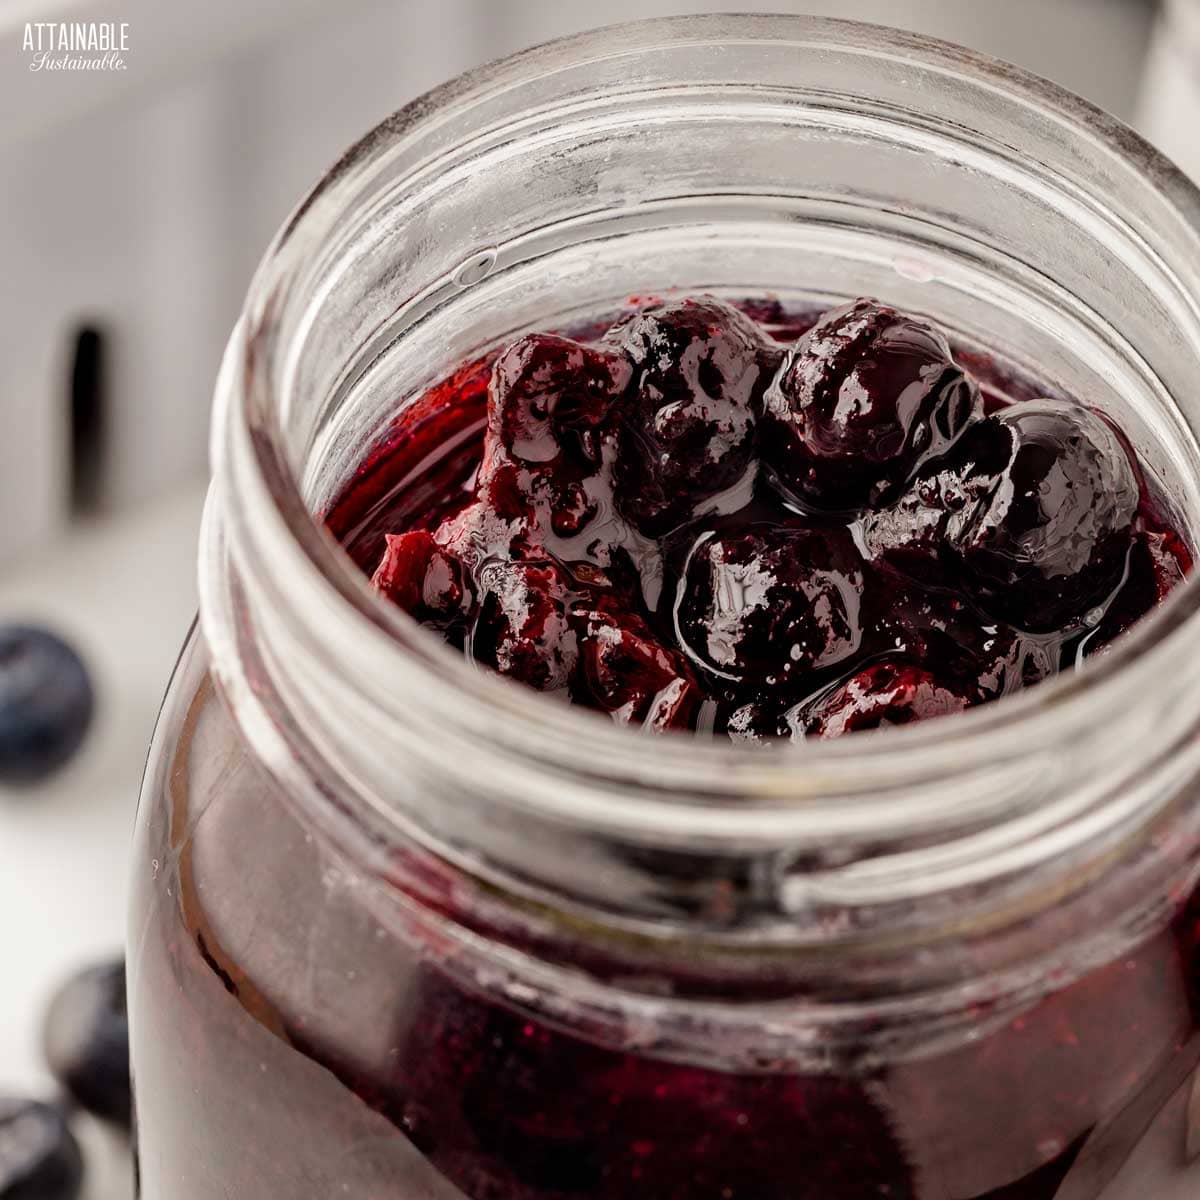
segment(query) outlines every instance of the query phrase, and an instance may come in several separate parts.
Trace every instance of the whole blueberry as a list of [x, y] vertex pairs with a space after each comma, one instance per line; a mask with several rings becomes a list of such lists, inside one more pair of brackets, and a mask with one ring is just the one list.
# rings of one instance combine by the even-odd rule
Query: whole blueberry
[[0, 1096], [0, 1200], [72, 1200], [79, 1195], [83, 1176], [83, 1164], [80, 1149], [61, 1111], [54, 1106], [31, 1100]]
[[952, 535], [953, 551], [961, 563], [970, 587], [986, 610], [1029, 631], [1048, 631], [1082, 625], [1090, 608], [1106, 601], [1123, 577], [1140, 496], [1139, 480], [1123, 441], [1103, 417], [1081, 405], [1060, 401], [1035, 400], [1009, 406], [993, 418], [1007, 433], [1011, 449], [988, 497]]
[[848, 539], [832, 531], [758, 524], [729, 534], [705, 532], [692, 547], [680, 581], [675, 617], [680, 646], [695, 663], [712, 676], [735, 685], [764, 685], [774, 688], [804, 683], [808, 673], [834, 667], [857, 654], [861, 643], [860, 602], [863, 585], [862, 565]]
[[645, 535], [659, 536], [711, 507], [715, 496], [740, 482], [753, 465], [756, 422], [762, 395], [776, 361], [774, 346], [752, 320], [719, 300], [704, 298], [662, 305], [641, 312], [613, 327], [604, 340], [621, 348], [635, 366], [633, 382], [622, 425], [616, 472], [616, 501], [626, 518]]
[[566, 687], [577, 663], [578, 637], [571, 625], [572, 587], [567, 571], [550, 560], [531, 562], [498, 561], [485, 564], [478, 573], [479, 610], [470, 635], [469, 650], [472, 658], [504, 675], [543, 691], [555, 691]]
[[864, 549], [877, 561], [923, 581], [960, 585], [985, 611], [1022, 629], [1037, 632], [1064, 631], [1080, 626], [1092, 608], [1105, 602], [1121, 579], [1131, 545], [1140, 492], [1137, 475], [1123, 443], [1104, 418], [1082, 406], [1064, 401], [1032, 400], [1010, 406], [972, 425], [947, 455], [929, 464], [893, 506], [864, 515], [861, 526]]
[[84, 969], [65, 982], [53, 996], [43, 1025], [43, 1049], [52, 1073], [82, 1107], [100, 1117], [129, 1128], [131, 1117], [131, 1092], [129, 1062], [129, 1040], [124, 962], [114, 961]]
[[922, 461], [945, 450], [980, 411], [978, 386], [954, 363], [946, 337], [927, 323], [866, 298], [827, 314], [792, 347], [765, 395], [759, 450], [774, 479], [786, 494], [818, 509], [849, 510], [883, 502], [893, 496]]
[[533, 464], [555, 461], [564, 451], [595, 462], [598, 456], [595, 438], [608, 421], [610, 412], [628, 387], [633, 367], [624, 355], [610, 346], [580, 343], [564, 337], [538, 333], [527, 335], [506, 348], [496, 360], [489, 389], [488, 434], [515, 462]]
[[[609, 565], [620, 529], [611, 512], [611, 464], [615, 456], [621, 403], [632, 377], [633, 365], [620, 350], [609, 345], [582, 343], [553, 334], [528, 334], [504, 349], [495, 361], [488, 393], [488, 421], [475, 489], [484, 511], [466, 517], [470, 525], [483, 516], [491, 531], [476, 529], [492, 549], [499, 534], [504, 557], [552, 557], [564, 561], [585, 559], [602, 568]], [[478, 537], [470, 535], [471, 546], [455, 545], [461, 559], [470, 566], [487, 555]], [[438, 540], [445, 547], [461, 542], [461, 521]], [[608, 519], [597, 524], [594, 520], [604, 513]]]
[[866, 554], [879, 565], [928, 585], [953, 587], [957, 584], [953, 547], [987, 505], [1012, 458], [1013, 443], [1010, 429], [993, 417], [974, 423], [960, 438], [950, 452], [926, 464], [907, 489], [890, 506], [868, 510], [861, 518], [861, 535]]
[[88, 673], [77, 653], [56, 635], [34, 627], [12, 625], [0, 627], [0, 784], [31, 784], [43, 780], [71, 759], [83, 742], [93, 716], [94, 696]]

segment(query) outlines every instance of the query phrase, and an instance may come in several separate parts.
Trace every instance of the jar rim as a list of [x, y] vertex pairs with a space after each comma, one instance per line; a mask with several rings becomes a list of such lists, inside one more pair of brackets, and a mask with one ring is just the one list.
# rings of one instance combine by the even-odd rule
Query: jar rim
[[[586, 752], [586, 764], [599, 776], [605, 763], [628, 787], [600, 814], [583, 812], [583, 796], [554, 800], [560, 818], [593, 818], [644, 831], [668, 828], [721, 838], [763, 839], [798, 830], [833, 832], [846, 826], [847, 813], [821, 812], [830, 789], [844, 807], [848, 788], [858, 802], [854, 820], [865, 830], [879, 812], [878, 780], [897, 775], [913, 782], [963, 763], [998, 761], [1063, 739], [1095, 722], [1133, 674], [1145, 683], [1200, 642], [1200, 588], [1194, 578], [1084, 671], [1059, 674], [1036, 687], [949, 718], [835, 740], [782, 746], [765, 756], [761, 748], [671, 735], [643, 738], [606, 720], [476, 670], [407, 615], [378, 597], [346, 554], [312, 517], [284, 448], [271, 429], [274, 402], [259, 358], [272, 331], [272, 294], [280, 261], [311, 253], [329, 231], [347, 180], [366, 167], [382, 147], [531, 76], [630, 50], [646, 51], [660, 42], [751, 43], [767, 40], [914, 57], [927, 68], [970, 72], [973, 80], [1013, 98], [1036, 103], [1055, 120], [1104, 144], [1111, 153], [1149, 178], [1200, 247], [1200, 190], [1154, 148], [1102, 110], [1034, 74], [950, 43], [877, 25], [816, 17], [706, 15], [637, 21], [562, 38], [491, 63], [450, 81], [399, 110], [343, 155], [283, 225], [255, 277], [219, 383], [213, 450], [215, 471], [253, 498], [258, 526], [247, 535], [336, 626], [338, 641], [323, 636], [335, 626], [301, 630], [312, 653], [333, 662], [352, 640], [394, 680], [409, 679], [422, 704], [446, 712], [468, 705], [477, 708], [474, 731], [486, 730], [512, 750], [562, 765], [560, 752]], [[737, 793], [737, 807], [723, 802]]]

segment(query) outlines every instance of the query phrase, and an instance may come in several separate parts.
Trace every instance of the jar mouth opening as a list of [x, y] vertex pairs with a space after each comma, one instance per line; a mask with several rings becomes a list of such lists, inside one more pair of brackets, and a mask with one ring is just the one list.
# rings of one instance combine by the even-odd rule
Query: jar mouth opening
[[1059, 743], [1103, 720], [1123, 689], [1151, 686], [1156, 674], [1186, 659], [1200, 636], [1200, 587], [1193, 576], [1155, 611], [1079, 672], [1062, 673], [1029, 689], [951, 717], [845, 737], [764, 748], [675, 734], [641, 736], [606, 719], [478, 670], [407, 615], [374, 593], [362, 572], [313, 517], [292, 458], [278, 433], [281, 400], [265, 361], [275, 353], [274, 293], [284, 272], [328, 238], [348, 179], [367, 167], [379, 147], [514, 84], [530, 71], [550, 75], [567, 63], [683, 39], [719, 43], [786, 39], [811, 45], [848, 43], [869, 53], [914, 55], [924, 66], [966, 69], [986, 87], [1038, 103], [1057, 122], [1086, 134], [1153, 180], [1189, 229], [1200, 233], [1200, 192], [1164, 157], [1113, 118], [1035, 75], [948, 43], [856, 22], [799, 17], [706, 16], [633, 22], [548, 43], [455, 79], [400, 110], [343, 156], [292, 215], [259, 268], [223, 371], [238, 378], [221, 386], [213, 447], [218, 477], [227, 476], [233, 489], [260, 501], [249, 506], [264, 519], [236, 534], [280, 571], [286, 570], [292, 600], [302, 596], [327, 622], [302, 629], [309, 651], [333, 664], [354, 644], [353, 658], [393, 681], [371, 697], [385, 706], [414, 701], [532, 761], [584, 769], [628, 785], [621, 819], [631, 819], [632, 805], [642, 805], [639, 826], [672, 821], [683, 800], [721, 806], [737, 795], [739, 808], [711, 824], [713, 831], [747, 833], [765, 811], [800, 810], [810, 820], [831, 795], [836, 803], [877, 807], [879, 780], [942, 777], [967, 764], [998, 762]]

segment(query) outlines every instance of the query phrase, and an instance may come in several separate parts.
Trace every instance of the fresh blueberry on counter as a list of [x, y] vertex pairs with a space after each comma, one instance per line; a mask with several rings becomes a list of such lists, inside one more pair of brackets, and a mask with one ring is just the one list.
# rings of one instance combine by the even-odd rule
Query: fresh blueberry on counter
[[0, 1200], [74, 1200], [80, 1193], [83, 1175], [83, 1162], [79, 1146], [61, 1110], [51, 1105], [31, 1100], [0, 1096]]
[[131, 1092], [129, 1066], [129, 1043], [124, 962], [119, 960], [84, 969], [67, 980], [52, 997], [43, 1025], [43, 1046], [46, 1060], [54, 1076], [81, 1106], [96, 1115], [128, 1129], [131, 1119]]
[[57, 636], [45, 630], [21, 625], [0, 625], [0, 785], [28, 785], [42, 781], [68, 762], [76, 754], [86, 735], [94, 712], [94, 694], [88, 671], [75, 650]]

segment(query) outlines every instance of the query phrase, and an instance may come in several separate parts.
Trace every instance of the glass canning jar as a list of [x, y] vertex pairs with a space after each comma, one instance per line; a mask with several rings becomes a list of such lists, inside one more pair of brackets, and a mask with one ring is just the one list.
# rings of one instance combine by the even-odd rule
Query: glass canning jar
[[1175, 169], [1113, 120], [1041, 81], [948, 45], [852, 23], [736, 16], [637, 23], [541, 47], [458, 80], [402, 110], [344, 155], [284, 226], [255, 277], [216, 385], [215, 476], [200, 547], [201, 615], [171, 685], [149, 759], [136, 832], [129, 988], [142, 1194], [153, 1200], [376, 1198], [748, 1200], [1194, 1200], [1200, 1187], [1200, 907], [1191, 899], [1200, 860], [1200, 591], [1189, 585], [1086, 669], [960, 717], [767, 754], [673, 735], [647, 739], [473, 670], [403, 613], [380, 602], [312, 514], [324, 512], [403, 408], [438, 378], [522, 328], [564, 326], [638, 294], [674, 287], [811, 304], [867, 293], [931, 315], [964, 344], [1112, 412], [1160, 480], [1182, 529], [1200, 530], [1200, 197]]

